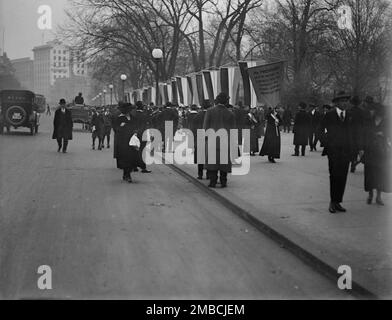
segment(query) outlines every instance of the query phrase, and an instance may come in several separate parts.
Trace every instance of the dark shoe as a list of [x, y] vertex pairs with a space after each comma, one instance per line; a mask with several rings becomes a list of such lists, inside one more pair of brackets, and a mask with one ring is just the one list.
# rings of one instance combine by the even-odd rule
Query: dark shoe
[[140, 172], [145, 173], [151, 173], [152, 171], [145, 169], [144, 169]]
[[272, 163], [276, 163], [276, 162], [273, 158], [267, 159], [270, 160], [268, 161]]
[[140, 169], [136, 168], [132, 170], [135, 172], [139, 172], [139, 170]]
[[373, 200], [373, 197], [368, 197], [366, 203], [369, 205], [371, 205]]
[[126, 178], [128, 177], [124, 176], [122, 177], [123, 181], [126, 181], [128, 179]]
[[228, 187], [227, 186], [227, 183], [221, 183], [221, 187], [224, 188]]
[[200, 175], [196, 178], [199, 180], [203, 180], [203, 176], [200, 176]]
[[110, 145], [107, 145], [108, 150], [110, 147]]
[[216, 188], [216, 184], [213, 184], [211, 183], [207, 186], [211, 188]]
[[298, 154], [292, 154], [292, 156], [294, 156], [298, 157], [300, 155]]
[[126, 182], [131, 183], [132, 183], [132, 178], [131, 177], [127, 177], [126, 180]]
[[340, 212], [346, 212], [346, 209], [342, 207], [339, 203], [336, 203], [335, 205], [335, 209]]
[[329, 212], [333, 214], [337, 213], [337, 211], [334, 203], [330, 203], [329, 208]]
[[62, 151], [64, 154], [68, 152], [65, 150]]
[[350, 172], [353, 173], [355, 173], [356, 169], [355, 167], [351, 166]]
[[92, 146], [92, 150], [95, 150], [95, 146]]
[[380, 199], [382, 198], [376, 198], [376, 204], [381, 206], [385, 206], [384, 202]]
[[60, 152], [61, 151], [61, 147], [58, 147], [57, 153], [58, 152]]
[[317, 152], [317, 148], [315, 146], [313, 150], [316, 152]]

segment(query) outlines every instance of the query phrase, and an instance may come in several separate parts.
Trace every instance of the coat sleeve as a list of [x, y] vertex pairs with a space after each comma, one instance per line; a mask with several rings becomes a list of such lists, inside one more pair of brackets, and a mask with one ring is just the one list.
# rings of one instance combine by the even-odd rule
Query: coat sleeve
[[205, 115], [203, 125], [203, 129], [206, 130], [210, 128], [210, 115], [211, 111], [209, 110], [208, 109]]

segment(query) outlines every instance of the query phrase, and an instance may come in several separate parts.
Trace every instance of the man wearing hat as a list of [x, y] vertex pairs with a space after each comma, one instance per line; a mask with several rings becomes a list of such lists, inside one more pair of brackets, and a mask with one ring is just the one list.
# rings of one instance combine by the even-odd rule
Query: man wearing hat
[[301, 155], [305, 157], [305, 151], [308, 140], [311, 122], [310, 113], [309, 115], [306, 111], [307, 104], [303, 102], [299, 102], [299, 110], [296, 115], [293, 128], [294, 138], [293, 143], [295, 147], [295, 153], [291, 156], [299, 156], [299, 149], [301, 145]]
[[59, 106], [55, 113], [54, 120], [54, 129], [52, 139], [56, 139], [58, 144], [58, 152], [62, 150], [63, 154], [67, 152], [68, 141], [73, 139], [72, 134], [73, 124], [71, 111], [66, 108], [66, 103], [65, 99], [60, 99]]
[[324, 133], [326, 131], [325, 147], [323, 153], [323, 154], [328, 156], [330, 178], [330, 201], [329, 212], [331, 213], [344, 212], [347, 210], [341, 206], [345, 189], [350, 161], [352, 156], [352, 136], [351, 132], [352, 128], [352, 118], [347, 110], [350, 104], [350, 96], [343, 91], [341, 91], [333, 98], [332, 102], [334, 107], [331, 111], [327, 112], [322, 121], [322, 125], [321, 126]]
[[[209, 188], [215, 188], [218, 180], [218, 172], [219, 170], [221, 187], [223, 188], [227, 187], [227, 175], [232, 169], [230, 150], [230, 141], [228, 141], [226, 146], [221, 139], [217, 139], [215, 151], [215, 155], [211, 155], [208, 149], [208, 140], [207, 143], [207, 160], [206, 167], [208, 176], [210, 180]], [[215, 107], [208, 109], [205, 115], [203, 127], [204, 130], [212, 129], [216, 132], [219, 130], [226, 130], [228, 139], [230, 136], [230, 130], [236, 128], [235, 118], [234, 114], [227, 109], [227, 107], [229, 100], [229, 96], [224, 93], [220, 93], [216, 98], [215, 103]], [[226, 159], [221, 159], [221, 149], [223, 149], [222, 153], [226, 153]]]

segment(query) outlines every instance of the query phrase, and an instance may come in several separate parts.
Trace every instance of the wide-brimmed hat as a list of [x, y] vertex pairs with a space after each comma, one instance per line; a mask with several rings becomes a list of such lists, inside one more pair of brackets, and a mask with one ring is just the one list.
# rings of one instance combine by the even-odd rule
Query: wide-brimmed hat
[[133, 107], [131, 103], [119, 103], [118, 109], [121, 113], [125, 114], [130, 112], [132, 111], [132, 107]]
[[352, 97], [344, 91], [339, 91], [338, 93], [332, 100], [333, 103], [343, 100], [348, 100]]

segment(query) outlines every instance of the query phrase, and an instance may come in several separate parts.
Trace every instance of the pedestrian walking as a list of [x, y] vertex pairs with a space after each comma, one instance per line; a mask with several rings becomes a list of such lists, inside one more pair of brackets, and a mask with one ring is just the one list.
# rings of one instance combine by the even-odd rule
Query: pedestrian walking
[[112, 127], [112, 116], [108, 108], [106, 108], [104, 114], [103, 113], [104, 125], [104, 141], [106, 137], [107, 148], [110, 148], [111, 133]]
[[272, 163], [276, 163], [275, 159], [280, 159], [281, 139], [279, 127], [281, 123], [281, 119], [276, 109], [270, 108], [266, 116], [267, 127], [266, 128], [265, 136], [262, 147], [259, 154], [261, 156], [268, 156], [268, 160]]
[[[210, 107], [210, 103], [207, 101], [205, 101], [202, 107], [203, 109], [195, 114], [191, 117], [189, 119], [190, 113], [188, 116], [188, 120], [189, 128], [191, 131], [193, 135], [193, 147], [194, 159], [194, 163], [197, 164], [198, 170], [198, 174], [197, 178], [202, 181], [203, 177], [204, 166], [205, 158], [203, 162], [204, 163], [199, 163], [198, 159], [197, 136], [197, 130], [202, 129], [203, 129], [204, 120], [206, 112]], [[197, 108], [195, 104], [193, 108]], [[208, 179], [208, 177], [206, 174], [206, 178]]]
[[56, 110], [54, 118], [54, 129], [52, 139], [56, 139], [58, 144], [58, 152], [62, 151], [63, 153], [67, 153], [68, 141], [73, 139], [72, 132], [73, 126], [72, 115], [70, 110], [66, 108], [66, 103], [65, 99], [60, 99], [59, 104], [59, 108]]
[[[222, 141], [223, 139], [216, 141], [215, 155], [211, 154], [208, 149], [208, 137], [207, 140], [207, 162], [206, 164], [207, 174], [210, 180], [209, 188], [215, 188], [218, 180], [218, 171], [221, 187], [223, 188], [227, 187], [227, 175], [231, 172], [232, 168], [230, 149], [230, 130], [236, 128], [236, 126], [234, 114], [227, 109], [227, 105], [229, 104], [229, 96], [224, 93], [219, 93], [215, 101], [215, 106], [207, 110], [204, 120], [203, 129], [207, 130], [212, 129], [216, 132], [221, 129], [227, 132], [227, 141]], [[223, 157], [221, 160], [221, 149]]]
[[322, 121], [322, 128], [326, 133], [325, 146], [323, 154], [328, 156], [330, 179], [330, 200], [329, 213], [345, 212], [347, 210], [341, 206], [346, 185], [348, 170], [352, 155], [352, 146], [353, 142], [351, 141], [353, 137], [351, 133], [352, 119], [347, 110], [349, 107], [350, 96], [343, 91], [341, 91], [334, 97], [332, 101], [334, 108], [325, 115]]
[[116, 122], [116, 138], [117, 150], [116, 154], [117, 164], [117, 168], [122, 169], [123, 171], [123, 180], [129, 183], [133, 182], [132, 181], [131, 172], [137, 167], [139, 158], [138, 151], [136, 147], [130, 145], [131, 138], [137, 133], [136, 119], [131, 116], [132, 106], [130, 103], [122, 103], [119, 107], [121, 114], [117, 117]]
[[291, 111], [289, 107], [287, 105], [284, 109], [282, 117], [283, 131], [289, 133], [290, 133], [291, 128], [291, 124], [293, 116]]
[[387, 118], [385, 108], [383, 105], [373, 103], [369, 110], [366, 118], [364, 151], [363, 160], [365, 165], [364, 184], [365, 190], [368, 194], [367, 203], [371, 204], [373, 200], [374, 190], [376, 190], [376, 203], [382, 207], [384, 204], [381, 197], [382, 192], [390, 193], [392, 192], [390, 170], [392, 148], [391, 147], [391, 138], [390, 123]]
[[293, 143], [295, 147], [294, 154], [291, 156], [299, 156], [299, 149], [301, 146], [301, 156], [305, 156], [306, 145], [308, 144], [309, 132], [311, 129], [311, 117], [306, 111], [307, 105], [303, 102], [299, 102], [299, 110], [295, 117], [293, 129], [294, 139]]
[[46, 110], [46, 114], [47, 116], [51, 116], [51, 110], [49, 104], [47, 104]]
[[92, 150], [95, 150], [95, 142], [97, 138], [98, 140], [98, 150], [102, 150], [104, 147], [104, 139], [105, 133], [104, 120], [103, 116], [101, 112], [95, 109], [93, 109], [92, 120], [91, 118], [92, 136]]
[[314, 104], [309, 104], [311, 111], [310, 109], [309, 116], [310, 122], [308, 136], [309, 134], [309, 141], [310, 151], [317, 151], [317, 144], [320, 140], [319, 131], [320, 124], [322, 119], [322, 116], [318, 110], [318, 106]]
[[247, 126], [245, 127], [249, 128], [250, 132], [250, 154], [251, 156], [255, 156], [255, 154], [259, 152], [259, 126], [260, 124], [256, 116], [257, 116], [257, 112], [256, 108], [251, 108], [250, 111], [247, 116]]

